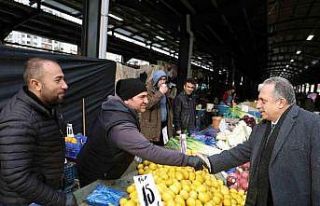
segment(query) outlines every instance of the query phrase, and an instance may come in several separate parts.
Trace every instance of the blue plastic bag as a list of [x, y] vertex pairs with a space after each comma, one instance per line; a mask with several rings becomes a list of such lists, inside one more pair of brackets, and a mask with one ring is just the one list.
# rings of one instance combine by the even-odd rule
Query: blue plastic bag
[[87, 201], [88, 205], [95, 206], [112, 206], [119, 205], [119, 200], [127, 193], [108, 187], [101, 184], [98, 184], [95, 190], [86, 198], [86, 203]]

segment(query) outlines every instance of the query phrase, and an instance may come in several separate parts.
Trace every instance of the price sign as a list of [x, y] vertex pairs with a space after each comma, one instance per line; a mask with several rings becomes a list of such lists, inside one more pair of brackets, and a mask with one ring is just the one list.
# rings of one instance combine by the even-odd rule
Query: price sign
[[156, 187], [153, 177], [151, 174], [147, 174], [145, 175], [141, 175], [135, 176], [133, 177], [138, 195], [139, 201], [141, 206], [162, 206], [161, 198], [158, 190]]

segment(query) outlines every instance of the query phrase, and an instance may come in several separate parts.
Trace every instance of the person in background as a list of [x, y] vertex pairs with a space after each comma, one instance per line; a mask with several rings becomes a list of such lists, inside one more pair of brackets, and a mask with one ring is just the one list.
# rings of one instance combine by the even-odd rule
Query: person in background
[[320, 109], [320, 96], [318, 93], [317, 96], [315, 100], [315, 111], [318, 111], [319, 113]]
[[57, 109], [57, 105], [62, 102], [68, 87], [64, 79], [64, 75], [58, 63], [50, 59], [38, 58], [32, 58], [27, 61], [24, 73], [25, 86], [14, 96], [9, 100], [0, 113], [0, 159], [1, 163], [0, 178], [0, 205], [4, 205], [8, 206], [13, 205], [27, 205], [34, 203], [41, 205], [76, 205], [75, 201], [72, 194], [67, 195], [61, 191], [63, 182], [65, 134], [65, 127], [62, 116]]
[[308, 96], [307, 96], [304, 101], [303, 106], [304, 109], [308, 111], [313, 112], [315, 111], [315, 104], [313, 100], [314, 99], [312, 99]]
[[174, 103], [174, 107], [173, 111], [174, 115], [173, 120], [175, 128], [177, 134], [182, 134], [180, 133], [185, 131], [185, 130], [189, 132], [195, 130], [196, 126], [196, 101], [193, 95], [193, 92], [196, 86], [196, 82], [193, 79], [189, 78], [184, 82], [183, 91], [175, 98]]
[[201, 169], [206, 165], [203, 160], [196, 156], [188, 156], [177, 151], [165, 149], [153, 144], [140, 133], [140, 127], [138, 117], [138, 113], [145, 112], [148, 103], [147, 90], [144, 84], [138, 79], [130, 79], [118, 80], [116, 87], [117, 96], [109, 96], [106, 101], [102, 103], [101, 109], [89, 132], [89, 137], [86, 143], [78, 155], [78, 170], [81, 186], [84, 186], [98, 179], [119, 179], [133, 161], [135, 155], [159, 164], [181, 166], [190, 166], [196, 169]]
[[232, 86], [228, 88], [227, 91], [224, 92], [222, 99], [222, 103], [229, 106], [233, 106], [235, 98], [235, 88]]
[[141, 114], [141, 131], [144, 135], [144, 136], [155, 144], [163, 146], [173, 134], [173, 117], [171, 100], [168, 98], [170, 97], [169, 90], [167, 82], [168, 78], [165, 72], [161, 70], [158, 70], [153, 73], [152, 77], [152, 81], [148, 82], [147, 86], [148, 96], [148, 102], [147, 107], [145, 112]]
[[260, 90], [257, 103], [257, 107], [261, 113], [263, 120], [253, 130], [249, 138], [249, 140], [231, 149], [209, 157], [212, 172], [215, 173], [235, 167], [249, 161], [251, 166], [249, 188], [247, 195], [246, 202], [246, 206], [270, 206], [297, 205], [302, 206], [319, 205], [320, 199], [320, 116], [297, 107], [293, 87], [289, 81], [281, 77], [272, 77], [264, 81], [263, 85]]

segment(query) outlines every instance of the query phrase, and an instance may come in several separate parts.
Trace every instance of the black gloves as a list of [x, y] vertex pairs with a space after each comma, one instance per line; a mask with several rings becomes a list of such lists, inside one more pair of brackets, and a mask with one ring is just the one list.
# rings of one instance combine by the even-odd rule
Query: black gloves
[[187, 156], [187, 166], [191, 166], [192, 167], [196, 170], [200, 170], [206, 168], [210, 171], [211, 170], [211, 166], [209, 161], [207, 157], [201, 156], [202, 157], [196, 156]]

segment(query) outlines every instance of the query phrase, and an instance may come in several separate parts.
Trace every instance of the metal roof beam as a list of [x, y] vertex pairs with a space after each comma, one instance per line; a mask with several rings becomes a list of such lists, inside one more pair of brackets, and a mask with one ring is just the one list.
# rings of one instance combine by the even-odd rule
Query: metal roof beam
[[9, 33], [15, 29], [29, 21], [31, 19], [32, 19], [40, 14], [40, 12], [39, 10], [35, 10], [26, 16], [23, 16], [20, 18], [12, 22], [11, 23], [11, 24], [6, 26], [5, 28], [1, 29], [0, 40], [4, 40]]
[[180, 3], [181, 1], [183, 5], [190, 11], [192, 15], [195, 15], [197, 13], [188, 0], [180, 0]]

